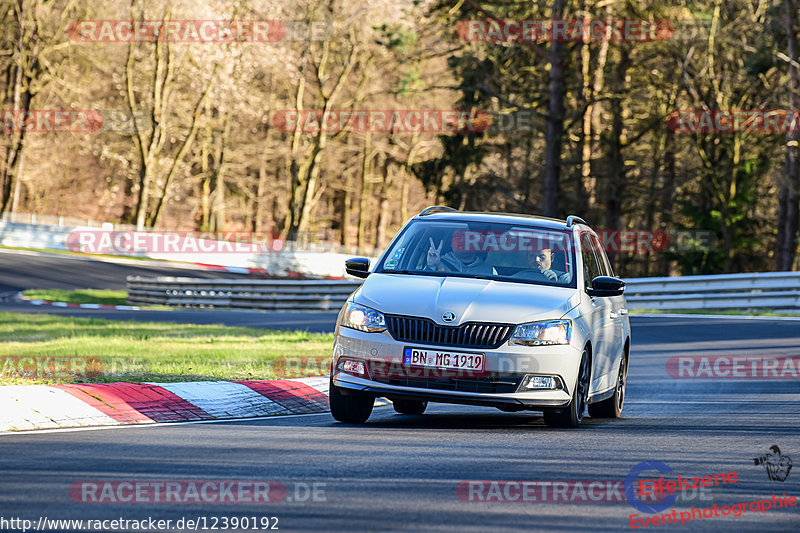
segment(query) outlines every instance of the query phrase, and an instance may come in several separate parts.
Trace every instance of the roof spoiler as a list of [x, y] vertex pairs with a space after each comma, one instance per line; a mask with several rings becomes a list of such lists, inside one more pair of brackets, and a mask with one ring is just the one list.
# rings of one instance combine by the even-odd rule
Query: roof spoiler
[[446, 212], [458, 212], [457, 210], [451, 207], [435, 205], [436, 206], [430, 206], [424, 209], [420, 212], [418, 216], [424, 216], [435, 213]]

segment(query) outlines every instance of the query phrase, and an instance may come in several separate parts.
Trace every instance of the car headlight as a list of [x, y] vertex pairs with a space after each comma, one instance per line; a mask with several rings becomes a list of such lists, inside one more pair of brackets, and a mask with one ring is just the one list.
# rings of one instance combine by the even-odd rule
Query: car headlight
[[530, 346], [555, 345], [569, 344], [571, 337], [571, 327], [572, 325], [570, 320], [552, 320], [548, 321], [535, 322], [518, 325], [514, 331], [509, 341], [510, 344], [518, 344]]
[[362, 305], [348, 302], [342, 317], [341, 326], [367, 332], [381, 332], [386, 330], [384, 315], [380, 312]]

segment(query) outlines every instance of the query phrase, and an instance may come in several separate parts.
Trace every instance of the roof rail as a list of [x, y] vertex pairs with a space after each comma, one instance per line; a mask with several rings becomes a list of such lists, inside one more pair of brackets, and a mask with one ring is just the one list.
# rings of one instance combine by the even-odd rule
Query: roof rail
[[567, 217], [566, 222], [567, 227], [571, 227], [575, 224], [583, 224], [588, 226], [588, 225], [585, 220], [579, 217], [574, 215], [571, 215]]
[[435, 205], [436, 206], [430, 206], [424, 209], [420, 212], [418, 216], [424, 216], [435, 213], [444, 212], [457, 212], [457, 210], [451, 207]]

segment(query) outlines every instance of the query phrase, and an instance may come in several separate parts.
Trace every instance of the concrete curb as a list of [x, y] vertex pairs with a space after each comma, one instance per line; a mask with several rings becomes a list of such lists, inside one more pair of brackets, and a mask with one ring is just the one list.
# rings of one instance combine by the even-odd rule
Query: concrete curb
[[196, 421], [328, 412], [328, 390], [329, 382], [327, 376], [286, 380], [256, 381], [220, 381], [165, 383], [112, 383], [45, 385], [0, 386], [0, 432], [60, 428]]

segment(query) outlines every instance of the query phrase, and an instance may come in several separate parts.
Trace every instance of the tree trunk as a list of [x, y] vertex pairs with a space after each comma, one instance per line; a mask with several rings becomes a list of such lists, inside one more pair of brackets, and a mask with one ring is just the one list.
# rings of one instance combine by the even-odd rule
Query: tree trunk
[[[299, 215], [298, 210], [300, 203], [300, 195], [302, 191], [301, 173], [299, 160], [300, 156], [302, 137], [302, 131], [298, 117], [298, 122], [292, 136], [291, 149], [286, 170], [289, 176], [289, 212], [286, 222], [286, 226], [283, 232], [286, 236], [286, 240], [294, 241], [297, 237], [297, 219]], [[295, 96], [295, 110], [299, 118], [304, 110], [303, 102], [305, 91], [305, 68], [302, 67]]]
[[344, 178], [345, 182], [344, 185], [342, 203], [342, 209], [340, 225], [340, 232], [341, 230], [340, 241], [341, 245], [347, 247], [351, 246], [351, 240], [350, 236], [351, 228], [351, 221], [350, 216], [352, 208], [352, 181], [350, 172], [344, 171]]
[[[576, 107], [582, 110], [582, 126], [578, 135], [577, 149], [581, 156], [580, 171], [575, 174], [575, 211], [582, 216], [587, 216], [588, 202], [586, 187], [590, 177], [591, 151], [591, 130], [590, 126], [591, 110], [589, 102], [592, 97], [591, 92], [590, 67], [591, 57], [588, 38], [581, 45], [576, 72], [578, 89]], [[585, 3], [581, 0], [578, 11], [584, 11]], [[587, 14], [585, 18], [587, 24], [590, 19]], [[528, 143], [528, 150], [530, 153], [530, 143]], [[526, 156], [526, 167], [529, 161]]]
[[[564, 43], [553, 39], [550, 45], [549, 54], [550, 69], [549, 78], [549, 100], [546, 130], [545, 167], [544, 180], [544, 216], [554, 217], [558, 216], [558, 195], [560, 171], [564, 113], [564, 82], [563, 57]], [[553, 19], [562, 19], [565, 0], [554, 0], [551, 17]]]
[[214, 163], [213, 167], [214, 179], [214, 189], [212, 207], [212, 231], [225, 231], [226, 225], [226, 195], [225, 172], [226, 168], [225, 155], [225, 151], [226, 141], [230, 132], [230, 123], [229, 116], [226, 112], [223, 122], [223, 131], [216, 137], [214, 147]]
[[[775, 271], [790, 271], [793, 267], [796, 254], [800, 204], [800, 141], [800, 136], [796, 128], [789, 128], [787, 135], [787, 147], [784, 168], [784, 174], [779, 195], [778, 227], [775, 254]], [[787, 38], [787, 53], [789, 60], [789, 106], [790, 112], [796, 112], [800, 107], [798, 103], [798, 92], [800, 88], [800, 70], [797, 66], [798, 57], [797, 42], [793, 21], [797, 11], [794, 5], [794, 0], [784, 0], [785, 14], [785, 27]]]
[[604, 229], [609, 230], [620, 229], [622, 216], [621, 209], [624, 195], [625, 177], [624, 159], [622, 151], [626, 143], [624, 119], [626, 114], [622, 99], [619, 94], [623, 93], [630, 61], [629, 51], [621, 46], [620, 51], [620, 60], [615, 70], [614, 85], [614, 96], [610, 100], [610, 114], [612, 118], [608, 157], [608, 169], [606, 181], [604, 204], [605, 206]]
[[209, 166], [210, 156], [212, 148], [210, 145], [212, 132], [210, 124], [206, 129], [205, 133], [202, 138], [200, 153], [201, 188], [200, 195], [200, 218], [199, 231], [209, 231], [211, 223], [211, 175]]
[[[33, 21], [30, 25], [27, 20], [28, 12], [26, 5], [26, 0], [17, 0], [16, 14], [19, 26], [19, 33], [14, 54], [15, 65], [13, 94], [12, 99], [12, 109], [21, 113], [26, 113], [30, 111], [33, 96], [32, 81], [39, 72], [39, 52], [40, 46], [38, 29], [39, 25], [38, 16], [39, 0], [35, 2], [33, 9]], [[17, 189], [14, 182], [19, 180], [19, 162], [24, 148], [25, 136], [25, 130], [16, 131], [16, 127], [10, 136], [10, 144], [6, 154], [6, 159], [0, 177], [2, 203], [0, 207], [0, 213], [5, 213], [12, 204], [14, 193]]]
[[401, 224], [405, 224], [408, 219], [408, 211], [409, 189], [409, 177], [408, 173], [404, 171], [402, 174], [402, 179], [401, 202], [400, 208], [401, 210]]
[[[327, 135], [323, 127], [320, 130], [315, 141], [307, 173], [306, 185], [303, 192], [299, 215], [296, 222], [296, 236], [305, 241], [308, 239], [308, 231], [314, 197], [319, 179], [320, 171], [321, 158], [327, 143]], [[323, 112], [327, 111], [327, 106], [324, 106]]]
[[[599, 153], [600, 133], [603, 128], [601, 121], [602, 105], [595, 101], [604, 89], [605, 81], [605, 69], [608, 57], [611, 29], [609, 24], [605, 39], [600, 43], [596, 61], [596, 65], [592, 75], [591, 88], [587, 113], [584, 117], [583, 129], [585, 140], [582, 156], [582, 175], [587, 188], [588, 209], [592, 209], [598, 204], [598, 188], [597, 179], [593, 171], [593, 154]], [[606, 6], [607, 18], [612, 19], [613, 15], [612, 9], [613, 3]]]
[[375, 239], [375, 248], [382, 249], [386, 246], [387, 240], [387, 226], [390, 218], [389, 207], [389, 190], [392, 182], [391, 175], [392, 170], [391, 167], [393, 161], [391, 155], [387, 154], [382, 169], [382, 179], [378, 199], [378, 218], [376, 226]]
[[258, 178], [256, 190], [254, 221], [252, 230], [258, 233], [264, 232], [264, 219], [269, 197], [267, 194], [267, 170], [266, 147], [267, 141], [265, 141], [265, 151], [261, 158], [258, 173]]
[[19, 160], [16, 171], [16, 178], [14, 188], [13, 197], [10, 210], [11, 214], [18, 212], [21, 195], [21, 190], [23, 182], [22, 179], [24, 172], [24, 152], [20, 152]]
[[365, 137], [365, 144], [361, 176], [361, 187], [359, 205], [359, 210], [357, 234], [357, 246], [361, 252], [365, 246], [366, 232], [368, 188], [370, 175], [371, 143], [371, 136], [370, 132], [366, 132]]
[[[658, 228], [662, 231], [667, 231], [672, 224], [672, 217], [674, 205], [676, 189], [676, 171], [675, 148], [675, 133], [667, 130], [664, 145], [664, 153], [663, 157], [664, 163], [663, 177], [660, 194], [660, 216]], [[665, 252], [663, 251], [658, 254], [657, 269], [657, 275], [661, 275], [666, 276], [670, 274], [669, 261]]]

